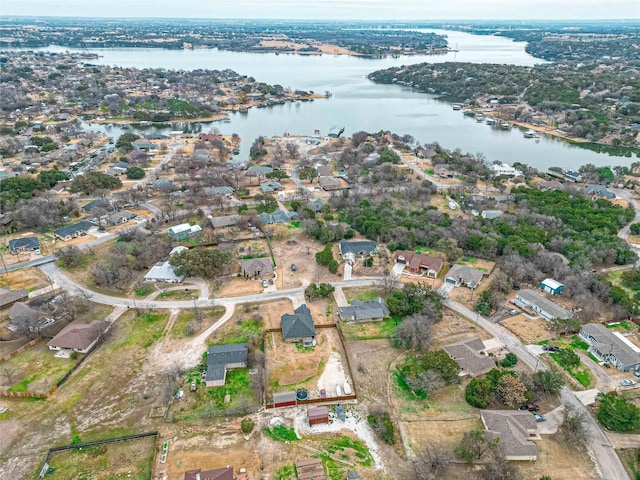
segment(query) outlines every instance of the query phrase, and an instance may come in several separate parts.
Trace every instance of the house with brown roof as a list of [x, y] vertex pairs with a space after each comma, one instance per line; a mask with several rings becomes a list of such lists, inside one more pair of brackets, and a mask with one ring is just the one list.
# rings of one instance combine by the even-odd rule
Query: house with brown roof
[[228, 467], [209, 470], [204, 471], [200, 469], [196, 469], [190, 470], [185, 472], [184, 480], [234, 480], [233, 471], [233, 467]]
[[511, 410], [481, 410], [480, 413], [485, 429], [485, 437], [491, 441], [497, 441], [506, 459], [511, 461], [536, 460], [538, 455], [538, 449], [536, 445], [532, 440], [539, 440], [540, 438], [537, 432], [537, 425], [534, 416], [529, 411]]
[[485, 349], [485, 345], [480, 338], [475, 337], [445, 346], [444, 349], [449, 355], [458, 365], [462, 371], [461, 373], [465, 373], [475, 377], [486, 373], [496, 366], [495, 361], [491, 358], [480, 353]]
[[437, 256], [431, 256], [418, 254], [414, 252], [403, 250], [398, 250], [395, 254], [395, 261], [405, 265], [405, 270], [416, 275], [422, 275], [426, 274], [428, 278], [436, 278], [444, 265], [444, 258]]
[[76, 321], [72, 322], [64, 328], [51, 340], [47, 344], [50, 350], [72, 350], [81, 353], [88, 353], [97, 344], [104, 329], [104, 323], [95, 320], [88, 324]]
[[327, 406], [322, 406], [320, 407], [313, 407], [307, 409], [307, 414], [308, 422], [310, 426], [316, 424], [329, 423], [329, 412]]
[[318, 458], [312, 459], [307, 459], [300, 461], [296, 463], [296, 467], [297, 475], [299, 480], [326, 480], [322, 459]]
[[245, 278], [272, 278], [275, 276], [273, 266], [271, 260], [268, 258], [253, 258], [255, 259], [242, 260], [241, 265], [242, 273]]

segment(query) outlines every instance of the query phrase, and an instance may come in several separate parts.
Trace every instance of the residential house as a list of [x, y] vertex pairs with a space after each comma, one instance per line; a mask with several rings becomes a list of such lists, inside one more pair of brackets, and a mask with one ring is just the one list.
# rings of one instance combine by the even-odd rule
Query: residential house
[[0, 287], [0, 308], [8, 307], [21, 300], [28, 298], [28, 293], [27, 289], [11, 290], [11, 286], [6, 286], [4, 287]]
[[326, 165], [318, 165], [316, 168], [317, 174], [318, 172], [318, 177], [330, 177], [332, 176], [331, 169]]
[[63, 241], [67, 241], [74, 238], [86, 235], [90, 229], [94, 227], [94, 224], [88, 221], [84, 220], [77, 223], [70, 225], [62, 227], [54, 231], [54, 235]]
[[154, 265], [144, 277], [145, 281], [152, 282], [177, 283], [181, 283], [185, 276], [183, 275], [177, 275], [174, 270], [172, 265], [167, 261], [159, 262]]
[[321, 458], [312, 458], [303, 460], [296, 463], [296, 468], [297, 476], [298, 480], [326, 480], [326, 478], [322, 460]]
[[333, 191], [348, 188], [350, 187], [346, 186], [348, 187], [343, 186], [339, 179], [329, 176], [321, 176], [318, 180], [320, 187], [326, 191]]
[[20, 327], [13, 321], [21, 318], [28, 320], [29, 330], [33, 332], [39, 332], [42, 328], [55, 322], [56, 320], [40, 318], [39, 312], [29, 307], [26, 303], [16, 302], [11, 307], [6, 314], [10, 321], [9, 325], [7, 325], [7, 329], [13, 332], [18, 331]]
[[198, 225], [191, 225], [187, 223], [183, 223], [169, 228], [168, 233], [171, 238], [177, 241], [183, 240], [200, 234], [202, 232], [202, 228]]
[[285, 391], [283, 392], [279, 392], [273, 393], [273, 403], [275, 408], [278, 408], [297, 405], [297, 396], [296, 391]]
[[132, 146], [133, 146], [135, 150], [142, 151], [149, 151], [157, 149], [157, 145], [145, 139], [137, 139], [132, 142]]
[[26, 303], [20, 302], [15, 302], [11, 307], [6, 314], [9, 319], [13, 320], [21, 316], [26, 315], [34, 317], [38, 317], [38, 312], [30, 307]]
[[601, 324], [590, 323], [582, 326], [579, 333], [580, 337], [586, 341], [589, 345], [589, 352], [595, 356], [601, 361], [613, 364], [619, 370], [625, 372], [633, 370], [640, 370], [640, 350], [620, 333], [611, 331]]
[[538, 186], [538, 187], [541, 191], [558, 190], [563, 190], [564, 188], [563, 184], [556, 180], [551, 180], [553, 181], [542, 181]]
[[105, 322], [95, 320], [89, 323], [84, 323], [77, 321], [72, 322], [65, 327], [51, 340], [47, 344], [50, 350], [72, 350], [79, 353], [87, 353], [93, 349], [98, 342], [105, 328]]
[[376, 250], [378, 244], [374, 241], [348, 241], [343, 239], [338, 242], [340, 254], [344, 260], [352, 264], [359, 258], [365, 258], [371, 256]]
[[500, 210], [483, 210], [480, 216], [484, 219], [494, 219], [499, 217], [504, 213]]
[[246, 176], [259, 177], [263, 177], [272, 172], [273, 172], [273, 168], [272, 167], [262, 166], [251, 166], [253, 167], [249, 167], [246, 171]]
[[537, 424], [534, 417], [531, 412], [516, 410], [481, 410], [480, 412], [485, 430], [485, 437], [490, 441], [498, 441], [502, 452], [507, 460], [511, 461], [536, 460], [538, 455], [538, 449], [536, 445], [532, 440], [539, 440], [540, 438], [537, 432]]
[[324, 200], [320, 199], [316, 199], [308, 204], [306, 208], [307, 208], [316, 213], [320, 213], [323, 209], [327, 204]]
[[209, 347], [207, 357], [207, 369], [205, 381], [207, 387], [213, 387], [225, 385], [227, 371], [233, 369], [246, 368], [247, 364], [248, 344], [244, 343], [242, 344], [214, 345]]
[[9, 249], [12, 254], [16, 254], [24, 252], [33, 251], [40, 251], [40, 240], [36, 237], [22, 237], [24, 238], [13, 239], [9, 241]]
[[445, 278], [445, 282], [452, 285], [457, 286], [463, 285], [471, 289], [475, 289], [479, 284], [484, 276], [484, 272], [473, 267], [455, 264], [450, 270]]
[[260, 187], [263, 193], [271, 193], [279, 191], [282, 191], [284, 188], [282, 184], [277, 181], [273, 181], [269, 180], [271, 181], [267, 181], [260, 184]]
[[410, 251], [402, 250], [395, 251], [395, 262], [406, 265], [404, 270], [416, 275], [422, 275], [426, 274], [428, 278], [436, 278], [444, 265], [444, 258], [437, 256], [431, 256], [419, 254]]
[[341, 319], [346, 322], [366, 322], [381, 321], [390, 315], [390, 312], [384, 300], [380, 297], [373, 300], [367, 301], [354, 300], [347, 306], [339, 307], [339, 314]]
[[445, 346], [444, 349], [449, 355], [458, 365], [462, 371], [461, 373], [465, 373], [473, 377], [476, 377], [485, 374], [496, 366], [495, 361], [491, 358], [481, 353], [486, 347], [480, 338], [474, 337]]
[[499, 176], [522, 176], [523, 174], [521, 171], [505, 163], [501, 163], [499, 164], [495, 164], [490, 166], [490, 168], [493, 172], [494, 175]]
[[108, 171], [113, 175], [118, 176], [125, 174], [127, 169], [129, 168], [129, 164], [126, 162], [121, 162], [123, 161], [112, 164], [108, 167]]
[[551, 278], [546, 278], [540, 283], [540, 287], [542, 291], [549, 293], [553, 295], [557, 295], [562, 293], [565, 287], [564, 285]]
[[452, 169], [450, 165], [446, 164], [437, 164], [434, 168], [434, 175], [441, 178], [454, 178], [459, 175], [458, 171]]
[[161, 178], [156, 180], [149, 186], [153, 189], [166, 192], [176, 190], [172, 180], [164, 178]]
[[563, 176], [564, 178], [573, 182], [578, 182], [582, 181], [582, 174], [579, 174], [581, 173], [570, 170], [563, 172]]
[[270, 258], [264, 257], [266, 258], [257, 258], [242, 260], [241, 265], [242, 275], [246, 278], [265, 278], [267, 279], [275, 277], [273, 266]]
[[105, 199], [97, 199], [88, 203], [81, 208], [87, 213], [97, 212], [109, 210], [111, 208], [111, 204], [109, 200]]
[[284, 314], [281, 318], [281, 323], [283, 338], [286, 343], [299, 342], [306, 346], [315, 346], [315, 340], [316, 332], [311, 313], [307, 306], [304, 304], [294, 310], [294, 314]]
[[381, 158], [380, 154], [376, 152], [372, 152], [364, 159], [363, 164], [368, 166], [377, 164]]
[[115, 226], [128, 222], [130, 220], [137, 218], [137, 214], [127, 210], [122, 210], [107, 216], [107, 220], [110, 225]]
[[241, 220], [241, 215], [227, 215], [229, 216], [224, 216], [210, 217], [210, 221], [214, 229], [225, 228], [229, 228], [238, 224]]
[[208, 470], [204, 471], [200, 469], [195, 469], [186, 471], [184, 476], [184, 480], [235, 480], [233, 473], [233, 467], [227, 466], [228, 467], [218, 469]]
[[307, 411], [308, 424], [311, 425], [321, 424], [325, 424], [329, 423], [329, 412], [327, 406], [308, 408]]
[[169, 253], [169, 257], [173, 256], [175, 254], [181, 253], [181, 252], [189, 250], [189, 248], [185, 246], [175, 246]]
[[208, 187], [204, 189], [205, 193], [209, 195], [224, 195], [228, 197], [229, 198], [232, 196], [235, 191], [232, 187], [228, 186], [220, 186], [216, 187]]
[[606, 186], [597, 184], [588, 184], [583, 187], [583, 195], [593, 200], [600, 199], [613, 200], [616, 198], [615, 194], [607, 189]]
[[261, 213], [259, 216], [261, 220], [263, 225], [278, 224], [283, 224], [300, 218], [296, 212], [285, 212], [281, 209], [277, 209], [271, 213]]
[[572, 313], [534, 291], [529, 289], [525, 289], [517, 292], [515, 298], [514, 303], [518, 306], [540, 315], [545, 319], [550, 321], [557, 318], [564, 319], [573, 317]]

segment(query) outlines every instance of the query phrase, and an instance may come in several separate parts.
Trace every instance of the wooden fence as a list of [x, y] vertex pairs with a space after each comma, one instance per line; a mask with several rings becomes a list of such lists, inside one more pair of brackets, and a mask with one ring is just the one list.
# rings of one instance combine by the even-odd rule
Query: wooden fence
[[34, 346], [43, 340], [41, 337], [38, 337], [23, 345], [14, 351], [4, 357], [0, 358], [0, 364], [2, 364], [13, 358], [21, 353], [26, 350]]

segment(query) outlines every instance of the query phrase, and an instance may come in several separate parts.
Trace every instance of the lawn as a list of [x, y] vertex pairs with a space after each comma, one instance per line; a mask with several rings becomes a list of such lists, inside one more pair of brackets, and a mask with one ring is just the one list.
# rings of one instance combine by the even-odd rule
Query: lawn
[[[46, 393], [73, 368], [83, 355], [76, 355], [72, 358], [56, 358], [54, 352], [47, 348], [46, 340], [23, 352], [7, 362], [2, 367], [3, 371], [13, 371], [14, 375], [9, 390], [16, 392], [23, 392]], [[5, 375], [0, 381], [2, 385], [8, 383]]]
[[46, 478], [53, 480], [61, 479], [96, 480], [129, 479], [136, 480], [147, 480], [151, 478], [152, 464], [154, 454], [156, 437], [145, 437], [145, 438], [110, 444], [100, 445], [86, 448], [55, 453], [51, 456], [49, 462], [51, 469]]
[[390, 338], [394, 333], [397, 326], [401, 319], [395, 317], [391, 317], [379, 322], [357, 323], [339, 323], [340, 327], [346, 339], [355, 340], [373, 340]]
[[258, 321], [253, 319], [237, 320], [235, 324], [225, 325], [225, 328], [220, 329], [213, 333], [207, 340], [208, 345], [219, 344], [250, 343], [249, 342], [251, 338], [255, 338], [259, 341], [263, 333], [262, 329], [264, 325], [262, 321]]
[[[183, 338], [196, 333], [190, 333], [188, 325], [191, 322], [197, 320], [195, 311], [191, 310], [181, 310], [176, 321], [174, 323], [170, 331], [172, 338]], [[200, 330], [211, 325], [221, 318], [225, 311], [224, 307], [211, 307], [213, 308], [199, 309], [200, 316], [202, 314], [202, 321], [200, 326]]]
[[169, 316], [169, 312], [147, 311], [140, 310], [138, 313], [133, 313], [127, 318], [127, 323], [133, 323], [131, 332], [127, 339], [118, 346], [118, 348], [125, 346], [138, 346], [142, 348], [148, 348], [156, 341], [162, 337]]
[[264, 429], [265, 434], [275, 441], [285, 442], [289, 442], [298, 441], [299, 439], [295, 432], [294, 428], [288, 428], [282, 425], [279, 425], [272, 428], [266, 426]]
[[157, 296], [157, 300], [191, 300], [194, 294], [197, 298], [199, 294], [199, 290], [195, 289], [185, 289], [181, 290], [172, 290], [165, 292], [161, 293]]
[[380, 296], [380, 292], [378, 289], [369, 287], [346, 287], [348, 288], [343, 288], [343, 292], [348, 302], [350, 302], [354, 300], [365, 301], [373, 300]]
[[591, 374], [587, 367], [581, 364], [580, 366], [576, 367], [565, 367], [559, 360], [559, 356], [555, 353], [548, 354], [560, 365], [576, 380], [583, 386], [587, 388], [593, 383], [593, 379]]

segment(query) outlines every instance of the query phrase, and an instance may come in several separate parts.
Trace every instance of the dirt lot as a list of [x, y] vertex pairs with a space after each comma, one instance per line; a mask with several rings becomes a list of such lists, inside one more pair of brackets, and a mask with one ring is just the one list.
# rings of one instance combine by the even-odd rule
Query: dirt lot
[[18, 289], [25, 288], [30, 291], [36, 290], [50, 285], [45, 274], [39, 269], [30, 267], [30, 268], [21, 269], [7, 273], [3, 273], [0, 277], [0, 286], [5, 286], [9, 285], [13, 290]]
[[[337, 281], [341, 276], [330, 273], [326, 267], [317, 264], [315, 260], [315, 254], [325, 248], [322, 244], [306, 236], [300, 228], [293, 228], [279, 227], [276, 232], [272, 246], [278, 269], [278, 278], [275, 283], [279, 289], [286, 289], [304, 286], [314, 283]], [[296, 266], [296, 272], [291, 271], [290, 266], [294, 262]], [[337, 245], [334, 249], [334, 258], [338, 259]], [[296, 241], [290, 244], [286, 241]], [[342, 273], [340, 268], [337, 273]]]
[[[224, 281], [220, 286], [219, 289], [215, 290], [213, 296], [221, 298], [239, 296], [260, 293], [263, 291], [261, 281], [257, 280], [246, 280], [242, 278], [235, 278]], [[211, 288], [210, 291], [214, 291]]]
[[450, 311], [445, 309], [443, 312], [443, 320], [437, 323], [433, 326], [434, 348], [442, 347], [451, 343], [473, 337], [479, 337], [482, 341], [493, 337], [483, 329], [477, 326], [472, 322], [455, 314]]
[[118, 443], [109, 444], [86, 448], [82, 450], [74, 450], [55, 453], [50, 458], [49, 464], [56, 470], [47, 479], [58, 480], [89, 478], [93, 480], [105, 480], [115, 478], [128, 478], [140, 480], [145, 480], [150, 478], [156, 438], [155, 436]]
[[551, 436], [544, 435], [541, 440], [535, 442], [538, 447], [540, 453], [536, 462], [517, 462], [520, 471], [523, 478], [537, 479], [544, 475], [548, 475], [555, 480], [594, 480], [600, 478], [597, 474], [593, 463], [590, 459], [588, 455], [566, 447]]
[[335, 329], [328, 328], [318, 330], [316, 337], [317, 345], [312, 348], [303, 348], [291, 343], [285, 343], [280, 333], [268, 333], [265, 342], [265, 347], [267, 374], [267, 399], [273, 391], [282, 391], [300, 388], [307, 388], [312, 398], [319, 397], [319, 389], [325, 388], [329, 397], [335, 395], [336, 384], [342, 386], [345, 380], [351, 380], [351, 376], [346, 363], [338, 334]]
[[549, 328], [550, 323], [540, 318], [530, 319], [526, 315], [520, 314], [505, 320], [500, 323], [507, 328], [524, 342], [528, 344], [532, 344], [552, 338], [552, 332]]

